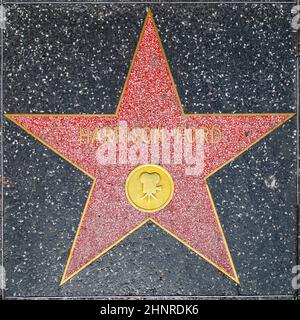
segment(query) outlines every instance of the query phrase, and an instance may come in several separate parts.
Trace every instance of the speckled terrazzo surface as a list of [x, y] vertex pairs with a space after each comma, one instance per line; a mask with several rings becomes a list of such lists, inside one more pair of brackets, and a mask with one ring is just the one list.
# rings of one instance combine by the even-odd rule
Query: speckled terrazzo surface
[[[90, 179], [14, 124], [6, 119], [4, 137], [4, 172], [5, 180], [4, 253], [7, 281], [5, 293], [7, 297], [49, 296], [168, 295], [221, 296], [281, 296], [292, 297], [291, 270], [296, 261], [294, 204], [296, 195], [295, 173], [296, 167], [295, 155], [296, 119], [293, 118], [276, 130], [209, 179], [208, 183], [240, 278], [240, 286], [235, 283], [158, 227], [149, 222], [65, 284], [59, 284], [91, 183]], [[146, 4], [118, 4], [18, 5], [8, 4], [7, 25], [4, 34], [4, 113], [111, 113], [115, 111], [146, 12]], [[274, 113], [295, 112], [295, 35], [290, 28], [291, 4], [249, 4], [157, 4], [151, 6], [182, 103], [187, 113]]]

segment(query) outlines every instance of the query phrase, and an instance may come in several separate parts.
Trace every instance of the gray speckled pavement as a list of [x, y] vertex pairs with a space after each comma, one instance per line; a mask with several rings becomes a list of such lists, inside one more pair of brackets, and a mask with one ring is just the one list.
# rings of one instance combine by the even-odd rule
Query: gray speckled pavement
[[[292, 286], [292, 269], [298, 258], [297, 248], [296, 173], [297, 168], [296, 145], [297, 117], [294, 117], [211, 177], [208, 182], [240, 280], [238, 285], [150, 221], [62, 286], [59, 284], [91, 184], [90, 179], [10, 121], [4, 118], [3, 148], [4, 226], [3, 242], [6, 279], [5, 298], [52, 297], [72, 298], [77, 297], [156, 296], [221, 297], [294, 299], [297, 293]], [[296, 35], [291, 26], [293, 3], [159, 3], [75, 3], [34, 3], [25, 0], [4, 2], [7, 12], [6, 28], [1, 43], [3, 51], [3, 113], [87, 113], [94, 114], [115, 112], [145, 16], [147, 7], [151, 7], [180, 97], [186, 113], [274, 113], [297, 112], [297, 66]]]

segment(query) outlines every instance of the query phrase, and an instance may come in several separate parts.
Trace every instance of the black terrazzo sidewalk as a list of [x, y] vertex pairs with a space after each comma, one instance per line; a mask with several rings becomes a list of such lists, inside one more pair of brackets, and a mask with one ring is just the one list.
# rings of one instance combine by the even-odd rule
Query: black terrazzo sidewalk
[[[299, 263], [296, 242], [297, 237], [296, 182], [297, 159], [296, 154], [297, 116], [277, 129], [210, 178], [208, 182], [241, 283], [239, 286], [155, 225], [148, 223], [82, 271], [63, 286], [59, 284], [91, 184], [90, 179], [10, 121], [4, 120], [3, 148], [4, 226], [3, 242], [6, 277], [5, 298], [52, 297], [85, 297], [94, 298], [123, 296], [178, 296], [253, 299], [295, 299], [296, 291], [292, 288], [293, 266]], [[24, 0], [3, 2], [8, 14], [1, 44], [3, 51], [3, 113], [111, 113], [115, 111], [148, 7], [152, 9], [182, 103], [187, 113], [278, 113], [297, 112], [297, 36], [291, 25], [293, 3], [159, 3], [71, 3], [33, 3]]]

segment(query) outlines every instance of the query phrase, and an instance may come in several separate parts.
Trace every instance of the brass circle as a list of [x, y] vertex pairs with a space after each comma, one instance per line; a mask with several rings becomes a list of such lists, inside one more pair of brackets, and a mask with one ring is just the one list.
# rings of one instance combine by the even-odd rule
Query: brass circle
[[174, 191], [174, 185], [172, 177], [166, 169], [158, 165], [150, 164], [145, 164], [137, 167], [131, 171], [126, 180], [125, 189], [126, 195], [131, 205], [142, 212], [155, 212], [160, 210], [166, 206], [171, 201]]

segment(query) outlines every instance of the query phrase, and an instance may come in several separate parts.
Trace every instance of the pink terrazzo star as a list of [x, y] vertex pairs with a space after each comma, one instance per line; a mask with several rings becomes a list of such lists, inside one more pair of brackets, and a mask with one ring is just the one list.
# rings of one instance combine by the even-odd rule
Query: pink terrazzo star
[[[291, 117], [291, 114], [248, 114], [230, 115], [226, 114], [208, 115], [187, 115], [183, 113], [181, 105], [159, 38], [152, 15], [148, 12], [140, 38], [116, 114], [112, 115], [7, 115], [7, 117], [54, 151], [93, 179], [93, 183], [73, 244], [61, 283], [63, 284], [147, 221], [155, 223], [232, 279], [239, 282], [213, 202], [206, 180], [211, 175]], [[185, 174], [186, 164], [169, 164], [163, 165], [172, 176], [174, 183], [174, 194], [170, 203], [160, 211], [153, 213], [145, 213], [134, 208], [127, 200], [124, 187], [127, 176], [138, 164], [127, 164], [99, 164], [96, 155], [99, 144], [88, 141], [83, 142], [82, 132], [94, 132], [95, 128], [118, 126], [120, 120], [127, 122], [129, 128], [137, 127], [146, 128], [160, 128], [175, 129], [179, 127], [194, 128], [221, 128], [222, 137], [218, 143], [209, 142], [205, 143], [203, 172], [199, 175], [195, 176]]]

